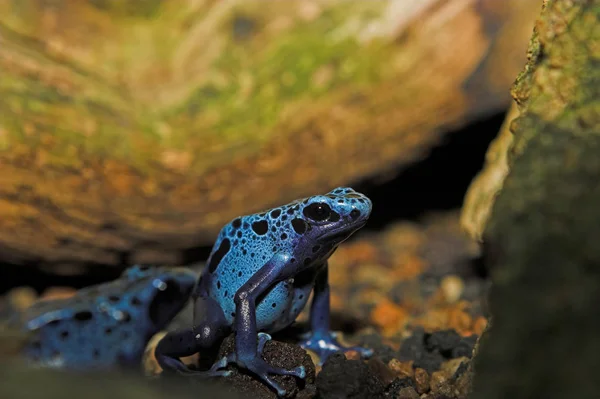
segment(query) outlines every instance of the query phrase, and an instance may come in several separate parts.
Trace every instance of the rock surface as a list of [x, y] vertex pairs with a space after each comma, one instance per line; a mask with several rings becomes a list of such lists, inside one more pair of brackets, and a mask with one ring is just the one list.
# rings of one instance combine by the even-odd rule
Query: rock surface
[[0, 169], [0, 250], [6, 262], [33, 265], [61, 274], [78, 274], [96, 265], [118, 266], [140, 262], [177, 264], [190, 261], [198, 245], [211, 245], [219, 228], [231, 218], [418, 161], [449, 131], [478, 117], [507, 107], [507, 90], [524, 59], [526, 40], [540, 5], [540, 0], [426, 0], [417, 2], [381, 1], [311, 1], [273, 2], [266, 9], [263, 1], [187, 1], [183, 7], [176, 2], [146, 1], [142, 5], [131, 1], [51, 1], [24, 0], [0, 2]]
[[520, 107], [520, 117], [513, 122], [514, 142], [508, 158], [510, 171], [494, 204], [484, 238], [486, 257], [494, 282], [489, 301], [493, 324], [482, 340], [476, 360], [473, 399], [520, 398], [593, 398], [600, 392], [600, 381], [597, 377], [600, 325], [596, 316], [600, 299], [600, 223], [600, 71], [598, 67], [600, 35], [600, 3], [596, 0], [547, 0], [530, 44], [528, 63], [513, 88], [513, 96]]

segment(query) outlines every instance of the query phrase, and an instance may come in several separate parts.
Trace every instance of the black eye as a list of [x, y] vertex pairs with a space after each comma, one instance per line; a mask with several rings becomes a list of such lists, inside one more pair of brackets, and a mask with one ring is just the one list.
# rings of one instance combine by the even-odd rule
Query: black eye
[[303, 214], [307, 217], [313, 220], [318, 221], [323, 221], [329, 218], [331, 214], [331, 208], [325, 203], [313, 203], [303, 209]]

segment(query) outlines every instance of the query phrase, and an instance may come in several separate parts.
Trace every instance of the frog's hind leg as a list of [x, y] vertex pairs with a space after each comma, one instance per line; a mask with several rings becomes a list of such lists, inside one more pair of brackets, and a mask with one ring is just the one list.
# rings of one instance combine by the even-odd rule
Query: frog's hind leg
[[351, 347], [344, 347], [336, 338], [337, 334], [331, 331], [329, 322], [330, 318], [330, 289], [328, 281], [328, 266], [326, 262], [318, 272], [315, 282], [313, 300], [310, 312], [310, 316], [311, 331], [299, 345], [305, 349], [313, 351], [320, 357], [319, 365], [322, 365], [329, 356], [335, 352], [352, 350], [356, 351], [366, 358], [371, 357], [373, 353], [372, 349], [355, 346]]
[[195, 307], [194, 326], [189, 329], [183, 329], [170, 332], [158, 343], [155, 352], [155, 356], [160, 366], [165, 372], [174, 371], [180, 374], [211, 377], [227, 375], [231, 372], [217, 370], [222, 367], [217, 363], [208, 371], [191, 370], [179, 359], [200, 352], [210, 352], [231, 330], [226, 321], [221, 308], [216, 301], [209, 297], [201, 297], [196, 300]]

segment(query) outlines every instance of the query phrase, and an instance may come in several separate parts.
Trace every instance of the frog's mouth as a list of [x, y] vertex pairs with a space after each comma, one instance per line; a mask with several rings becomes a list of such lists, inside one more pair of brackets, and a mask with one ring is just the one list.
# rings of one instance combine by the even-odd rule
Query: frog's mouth
[[334, 242], [338, 241], [342, 241], [346, 239], [355, 232], [361, 228], [365, 225], [367, 221], [366, 220], [351, 226], [350, 228], [341, 228], [334, 230], [328, 231], [319, 238]]

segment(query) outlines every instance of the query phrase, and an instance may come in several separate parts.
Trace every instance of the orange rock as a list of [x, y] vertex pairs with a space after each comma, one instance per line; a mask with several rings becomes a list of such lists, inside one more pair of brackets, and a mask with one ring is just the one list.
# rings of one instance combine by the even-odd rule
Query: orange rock
[[426, 267], [426, 262], [421, 258], [414, 254], [405, 254], [402, 256], [400, 256], [395, 259], [394, 264], [393, 271], [390, 275], [390, 279], [394, 281], [402, 281], [409, 280], [413, 279], [422, 274]]
[[422, 326], [425, 330], [430, 331], [441, 330], [446, 329], [449, 323], [449, 312], [444, 309], [434, 308], [426, 312], [423, 316], [418, 319], [416, 323]]
[[392, 335], [404, 327], [408, 320], [408, 312], [388, 299], [384, 299], [378, 303], [371, 313], [371, 319], [373, 323], [380, 327], [384, 336], [388, 336]]
[[464, 335], [470, 328], [472, 323], [472, 319], [468, 313], [463, 310], [459, 309], [452, 309], [449, 314], [449, 323], [448, 327], [454, 329], [458, 332]]

